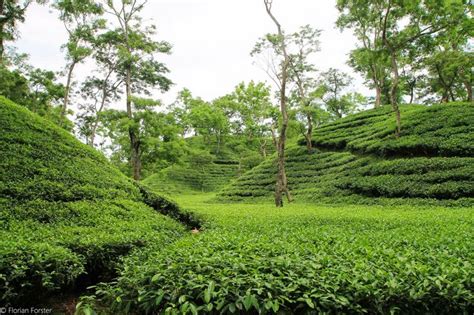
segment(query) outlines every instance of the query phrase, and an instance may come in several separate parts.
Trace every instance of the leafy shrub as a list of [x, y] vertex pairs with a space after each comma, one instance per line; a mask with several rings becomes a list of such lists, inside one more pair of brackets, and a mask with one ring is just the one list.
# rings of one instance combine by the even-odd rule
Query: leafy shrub
[[[367, 111], [346, 117], [317, 129], [314, 134], [314, 142], [316, 146], [334, 150], [347, 149], [354, 152], [384, 156], [408, 157], [413, 156], [459, 156], [468, 157], [474, 155], [474, 127], [472, 123], [474, 119], [474, 105], [467, 103], [452, 103], [429, 106], [411, 105], [401, 105], [402, 132], [399, 139], [394, 136], [395, 126], [393, 114], [389, 106]], [[304, 138], [298, 142], [304, 145]]]
[[114, 276], [123, 256], [150, 244], [164, 247], [182, 236], [185, 230], [183, 226], [155, 211], [144, 203], [144, 199], [163, 212], [174, 205], [155, 194], [152, 198], [107, 162], [106, 158], [95, 150], [79, 142], [71, 134], [0, 96], [0, 293], [0, 303], [32, 303], [56, 292], [80, 286], [86, 286], [99, 280], [107, 280]]
[[[352, 115], [320, 127], [315, 131], [314, 140], [317, 150], [312, 154], [308, 154], [304, 146], [304, 141], [300, 141], [298, 146], [290, 146], [287, 150], [286, 166], [289, 189], [297, 200], [322, 203], [385, 204], [407, 203], [412, 204], [438, 204], [458, 206], [470, 206], [474, 204], [474, 124], [474, 106], [466, 103], [452, 103], [428, 107], [418, 105], [402, 106], [402, 133], [400, 138], [394, 138], [395, 123], [390, 123], [394, 116], [389, 106]], [[242, 176], [218, 193], [216, 201], [225, 202], [250, 202], [270, 199], [273, 195], [276, 171], [274, 156]]]
[[206, 216], [208, 222], [206, 232], [184, 238], [163, 250], [140, 252], [126, 259], [125, 266], [116, 283], [100, 285], [96, 292], [99, 302], [111, 305], [114, 312], [161, 313], [307, 313], [397, 313], [401, 314], [432, 313], [441, 314], [468, 313], [473, 306], [473, 253], [468, 241], [472, 236], [472, 210], [462, 210], [397, 208], [389, 210], [373, 207], [329, 207], [302, 205], [291, 205], [277, 211], [270, 205], [196, 205], [198, 212]]

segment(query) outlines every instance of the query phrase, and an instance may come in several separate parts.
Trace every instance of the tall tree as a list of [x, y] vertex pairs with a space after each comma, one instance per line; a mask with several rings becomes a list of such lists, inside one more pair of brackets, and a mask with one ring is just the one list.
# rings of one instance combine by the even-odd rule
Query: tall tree
[[163, 63], [157, 61], [155, 57], [155, 53], [169, 53], [171, 49], [171, 45], [167, 42], [163, 41], [157, 42], [150, 37], [155, 33], [156, 26], [152, 25], [147, 27], [143, 22], [139, 14], [144, 8], [147, 1], [131, 0], [121, 0], [119, 1], [107, 0], [106, 5], [106, 11], [114, 17], [117, 22], [117, 28], [114, 33], [117, 37], [117, 55], [120, 56], [120, 67], [118, 74], [124, 79], [125, 93], [125, 102], [128, 117], [130, 121], [128, 130], [130, 142], [130, 148], [131, 152], [130, 161], [132, 169], [133, 178], [138, 181], [141, 176], [141, 142], [139, 136], [139, 130], [140, 126], [133, 118], [133, 94], [149, 94], [148, 88], [153, 87], [159, 87], [162, 92], [168, 90], [172, 83], [164, 74], [169, 71]]
[[270, 87], [261, 82], [257, 83], [252, 81], [247, 84], [243, 83], [243, 82], [236, 86], [234, 91], [231, 95], [232, 100], [236, 103], [238, 115], [238, 125], [243, 126], [242, 132], [246, 137], [249, 142], [258, 141], [260, 153], [264, 159], [267, 155], [267, 142], [271, 135], [272, 119], [275, 115], [276, 108], [272, 105], [270, 97]]
[[364, 97], [358, 93], [345, 93], [350, 84], [352, 78], [346, 73], [334, 68], [330, 68], [329, 70], [321, 74], [321, 80], [324, 87], [324, 94], [323, 98], [327, 111], [337, 119], [342, 118], [343, 116], [354, 112], [359, 105], [365, 104], [366, 101]]
[[390, 100], [396, 119], [396, 136], [400, 136], [401, 126], [401, 117], [398, 103], [400, 78], [400, 63], [410, 46], [426, 37], [443, 32], [450, 24], [457, 23], [459, 19], [465, 15], [466, 4], [464, 0], [431, 0], [427, 1], [419, 0], [338, 0], [338, 9], [343, 13], [338, 22], [340, 26], [354, 28], [359, 37], [367, 41], [366, 30], [374, 30], [370, 33], [375, 34], [373, 42], [375, 47], [373, 51], [380, 53], [383, 59], [387, 56], [390, 63], [391, 78], [390, 83]]
[[120, 89], [123, 84], [123, 77], [115, 73], [119, 70], [119, 65], [120, 59], [117, 55], [115, 50], [117, 45], [114, 31], [101, 34], [94, 40], [93, 51], [93, 56], [98, 68], [97, 71], [100, 75], [91, 76], [87, 77], [80, 90], [80, 93], [84, 102], [80, 106], [81, 112], [78, 116], [80, 134], [85, 138], [86, 143], [94, 147], [97, 132], [100, 122], [101, 114], [107, 107], [110, 102], [118, 100], [121, 94]]
[[316, 81], [314, 78], [316, 70], [315, 65], [309, 61], [310, 57], [316, 52], [320, 50], [319, 45], [319, 38], [321, 31], [313, 28], [308, 25], [304, 25], [299, 31], [292, 34], [289, 37], [290, 44], [295, 47], [295, 52], [291, 54], [289, 71], [292, 82], [294, 82], [296, 87], [296, 93], [300, 106], [301, 111], [305, 114], [307, 130], [304, 134], [306, 141], [308, 152], [312, 153], [312, 144], [313, 122], [315, 111], [313, 104], [314, 97], [318, 95], [318, 89]]
[[153, 99], [132, 97], [133, 110], [131, 120], [126, 110], [106, 109], [101, 115], [101, 134], [110, 140], [111, 161], [127, 173], [135, 171], [130, 169], [129, 164], [123, 162], [128, 160], [131, 148], [130, 146], [129, 131], [130, 125], [139, 126], [136, 130], [136, 136], [140, 143], [140, 149], [139, 153], [140, 163], [140, 167], [151, 172], [155, 172], [160, 169], [178, 161], [184, 153], [184, 148], [186, 144], [180, 136], [180, 129], [173, 116], [173, 115], [161, 112], [157, 112], [154, 108], [162, 104], [158, 101]]
[[38, 3], [43, 4], [47, 2], [47, 0], [36, 0], [38, 1], [30, 0], [0, 0], [0, 64], [4, 64], [5, 45], [7, 41], [12, 41], [18, 36], [18, 32], [17, 28], [19, 23], [24, 22], [25, 18], [25, 14], [28, 7], [34, 2]]
[[383, 23], [381, 18], [384, 12], [384, 1], [358, 0], [337, 0], [337, 7], [341, 14], [338, 18], [336, 25], [342, 29], [347, 28], [352, 28], [361, 46], [351, 51], [349, 64], [358, 72], [362, 74], [370, 86], [374, 88], [376, 93], [374, 107], [378, 107], [382, 104], [384, 87], [387, 83], [387, 77], [390, 66], [387, 54], [383, 51], [382, 46]]
[[272, 12], [273, 0], [264, 0], [265, 10], [275, 25], [277, 30], [277, 34], [269, 34], [258, 42], [252, 52], [252, 55], [261, 54], [268, 50], [272, 51], [274, 58], [268, 61], [268, 65], [267, 72], [276, 84], [279, 92], [279, 102], [281, 121], [277, 143], [277, 173], [275, 189], [275, 204], [278, 208], [283, 206], [283, 193], [287, 196], [288, 201], [291, 202], [292, 198], [288, 186], [285, 168], [285, 149], [286, 145], [287, 131], [289, 120], [287, 104], [287, 87], [290, 78], [289, 73], [291, 58], [287, 50], [287, 40], [281, 25]]
[[57, 0], [54, 5], [60, 13], [60, 19], [63, 23], [68, 34], [68, 41], [63, 47], [66, 51], [66, 58], [67, 62], [66, 69], [66, 83], [64, 97], [61, 112], [61, 120], [67, 115], [71, 91], [73, 77], [73, 73], [77, 66], [93, 53], [92, 44], [99, 29], [105, 27], [105, 20], [101, 18], [103, 11], [102, 6], [97, 2], [93, 0]]

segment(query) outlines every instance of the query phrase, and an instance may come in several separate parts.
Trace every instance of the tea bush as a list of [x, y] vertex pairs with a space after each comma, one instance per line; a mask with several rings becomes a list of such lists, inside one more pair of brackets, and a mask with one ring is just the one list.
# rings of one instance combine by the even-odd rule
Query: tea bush
[[[470, 157], [474, 156], [474, 105], [469, 103], [451, 103], [430, 106], [406, 105], [401, 106], [401, 119], [402, 125], [400, 138], [395, 138], [395, 119], [390, 107], [386, 106], [346, 117], [317, 129], [314, 134], [314, 142], [318, 147], [332, 149], [347, 149], [354, 152], [384, 156], [408, 157], [413, 156], [457, 156]], [[304, 140], [299, 140], [302, 145]]]
[[36, 115], [0, 96], [0, 300], [1, 304], [32, 304], [54, 293], [108, 279], [115, 275], [121, 257], [149, 244], [164, 247], [182, 236], [185, 231], [184, 226], [156, 212], [172, 212], [177, 215], [182, 213], [175, 204], [155, 194], [147, 194], [145, 188], [140, 188], [109, 164], [101, 154], [76, 140], [72, 135]]
[[126, 259], [125, 266], [116, 283], [100, 285], [96, 291], [98, 301], [111, 306], [113, 312], [160, 313], [170, 314], [225, 313], [341, 313], [414, 314], [425, 313], [438, 314], [471, 313], [474, 307], [473, 280], [474, 249], [470, 240], [474, 236], [473, 213], [470, 209], [415, 209], [411, 207], [386, 208], [361, 206], [329, 207], [293, 204], [278, 210], [271, 205], [222, 205], [196, 204], [191, 198], [188, 203], [207, 218], [206, 232], [181, 239], [164, 250], [141, 252]]
[[238, 177], [243, 170], [239, 172], [239, 165], [237, 161], [214, 161], [204, 165], [174, 165], [165, 169], [146, 178], [143, 182], [151, 188], [157, 191], [164, 192], [170, 195], [185, 193], [198, 193], [214, 191], [218, 190], [222, 188]]
[[[400, 138], [395, 138], [392, 108], [386, 106], [378, 109], [370, 110], [346, 117], [318, 128], [313, 135], [316, 148], [312, 154], [308, 153], [301, 140], [298, 146], [289, 146], [287, 150], [286, 168], [289, 188], [297, 200], [325, 203], [380, 204], [423, 204], [463, 206], [473, 206], [474, 199], [474, 106], [465, 102], [429, 106], [409, 105], [402, 106], [402, 132]], [[276, 170], [274, 156], [242, 176], [218, 193], [217, 200], [221, 202], [251, 202], [271, 199], [274, 193]]]

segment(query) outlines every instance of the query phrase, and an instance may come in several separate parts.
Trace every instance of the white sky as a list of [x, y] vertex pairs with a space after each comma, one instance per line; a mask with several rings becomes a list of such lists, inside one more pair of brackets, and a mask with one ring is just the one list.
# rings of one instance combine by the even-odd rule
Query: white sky
[[[241, 81], [270, 81], [262, 70], [253, 64], [253, 60], [249, 54], [258, 38], [269, 32], [275, 33], [275, 26], [265, 12], [263, 0], [150, 0], [142, 14], [158, 27], [157, 39], [169, 41], [174, 47], [170, 56], [161, 55], [157, 58], [164, 62], [172, 72], [168, 75], [176, 85], [168, 92], [154, 95], [168, 104], [174, 100], [178, 91], [184, 87], [189, 88], [195, 96], [210, 100], [228, 93]], [[331, 67], [338, 68], [350, 73], [355, 78], [353, 88], [369, 96], [372, 92], [362, 86], [362, 81], [346, 64], [348, 52], [356, 46], [356, 42], [350, 31], [341, 32], [334, 27], [338, 13], [335, 7], [335, 0], [274, 0], [274, 13], [286, 31], [291, 32], [306, 24], [322, 30], [321, 40], [321, 51], [316, 54], [314, 61], [318, 68], [323, 71]], [[34, 66], [58, 71], [64, 68], [64, 58], [60, 48], [67, 38], [62, 24], [58, 21], [56, 12], [52, 12], [49, 8], [32, 5], [28, 12], [26, 22], [20, 28], [21, 37], [15, 44], [19, 51], [30, 54], [30, 61]], [[76, 79], [80, 79], [91, 72], [91, 65], [84, 64], [79, 67], [76, 73]]]

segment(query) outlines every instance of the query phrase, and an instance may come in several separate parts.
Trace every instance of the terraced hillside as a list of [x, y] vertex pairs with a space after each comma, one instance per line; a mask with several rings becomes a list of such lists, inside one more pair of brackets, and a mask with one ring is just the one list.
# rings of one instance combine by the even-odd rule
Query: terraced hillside
[[154, 190], [166, 193], [171, 195], [185, 192], [188, 193], [199, 193], [219, 190], [239, 176], [242, 172], [237, 161], [218, 161], [220, 160], [204, 165], [174, 165], [150, 176], [142, 182]]
[[[347, 117], [321, 127], [314, 134], [315, 151], [309, 154], [305, 149], [303, 140], [299, 142], [300, 146], [289, 148], [287, 152], [287, 173], [290, 190], [297, 200], [333, 203], [339, 201], [358, 203], [405, 202], [468, 205], [474, 204], [474, 105], [465, 103], [455, 103], [430, 106], [405, 105], [401, 107], [402, 113], [402, 132], [399, 139], [394, 136], [395, 124], [390, 107], [371, 110]], [[267, 160], [241, 177], [232, 185], [220, 192], [217, 198], [222, 201], [251, 201], [257, 199], [271, 199], [274, 189], [275, 168], [273, 160]]]
[[173, 242], [185, 233], [185, 228], [175, 221], [157, 212], [147, 204], [158, 210], [179, 214], [176, 206], [164, 199], [139, 187], [108, 163], [104, 157], [93, 149], [80, 143], [70, 134], [36, 115], [0, 96], [0, 305], [36, 304], [61, 291], [79, 290], [97, 281], [110, 279], [116, 271], [120, 257], [151, 243], [165, 245]]

